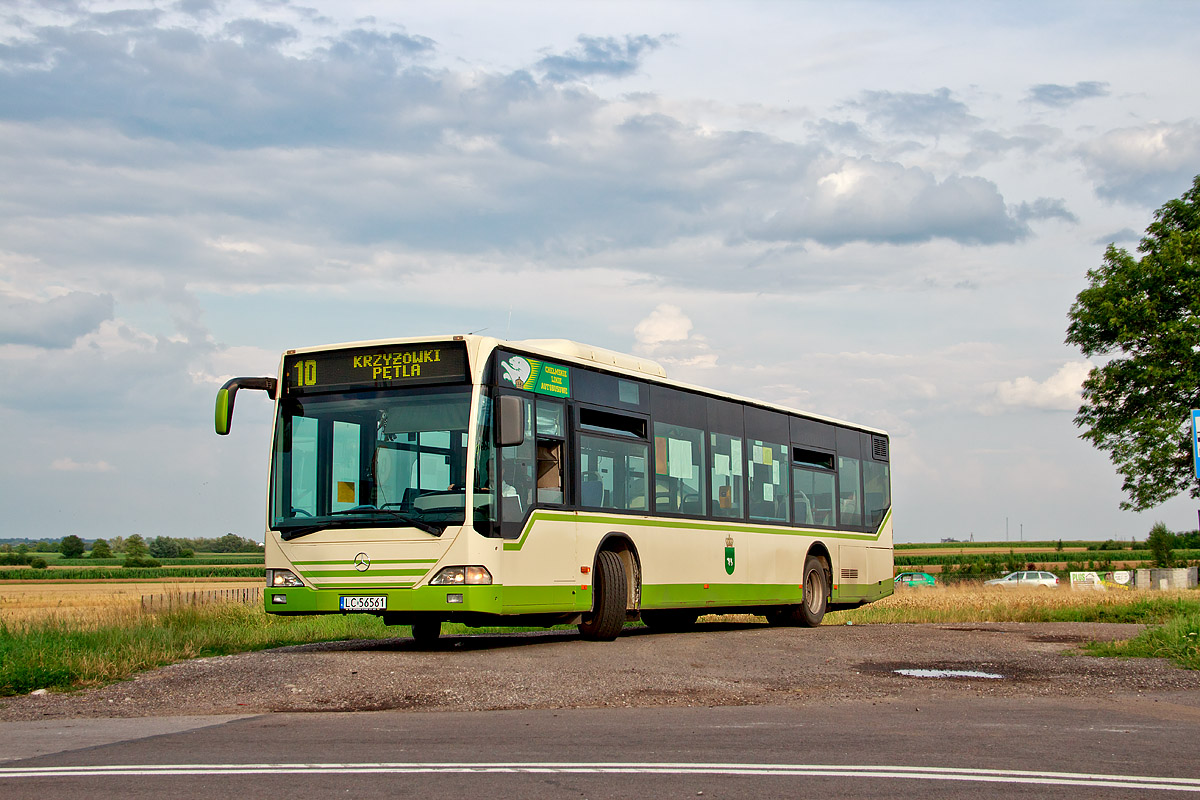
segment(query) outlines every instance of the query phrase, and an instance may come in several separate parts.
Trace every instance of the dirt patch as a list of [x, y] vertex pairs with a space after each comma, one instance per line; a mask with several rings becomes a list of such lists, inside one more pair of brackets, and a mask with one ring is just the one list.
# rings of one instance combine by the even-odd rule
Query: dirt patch
[[[782, 705], [919, 695], [933, 699], [958, 695], [1087, 697], [1167, 691], [1200, 692], [1200, 675], [1155, 659], [1099, 659], [1082, 654], [1077, 642], [1135, 636], [1141, 626], [1073, 623], [953, 625], [917, 624], [829, 625], [814, 629], [773, 628], [759, 624], [703, 624], [690, 633], [660, 634], [632, 628], [612, 643], [585, 642], [574, 631], [448, 636], [434, 649], [422, 649], [410, 638], [313, 644], [190, 661], [141, 674], [132, 680], [80, 693], [17, 697], [0, 700], [0, 720], [24, 720], [48, 718], [217, 714], [277, 711], [426, 710], [486, 710], [572, 707]], [[918, 680], [893, 673], [896, 668], [944, 668], [1000, 673], [1005, 680]]]

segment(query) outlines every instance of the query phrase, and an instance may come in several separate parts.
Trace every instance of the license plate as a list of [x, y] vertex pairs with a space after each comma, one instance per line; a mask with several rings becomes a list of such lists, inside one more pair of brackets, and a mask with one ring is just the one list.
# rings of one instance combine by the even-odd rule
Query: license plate
[[345, 611], [369, 611], [386, 610], [387, 606], [387, 596], [340, 596], [340, 610]]

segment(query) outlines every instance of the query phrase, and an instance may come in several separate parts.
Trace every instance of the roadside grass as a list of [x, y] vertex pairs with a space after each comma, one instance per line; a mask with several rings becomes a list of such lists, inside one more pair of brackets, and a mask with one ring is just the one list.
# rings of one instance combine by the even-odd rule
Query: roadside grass
[[1179, 615], [1159, 626], [1147, 630], [1130, 640], [1117, 642], [1092, 642], [1085, 647], [1088, 653], [1094, 656], [1167, 658], [1188, 669], [1200, 669], [1200, 613], [1192, 612]]
[[261, 607], [232, 603], [188, 606], [161, 613], [148, 614], [135, 610], [116, 609], [83, 625], [78, 620], [54, 619], [0, 623], [0, 696], [23, 694], [37, 689], [70, 690], [116, 682], [144, 670], [194, 658], [222, 655], [311, 642], [389, 638], [407, 633], [407, 629], [386, 627], [377, 617], [363, 615], [296, 617], [268, 616]]

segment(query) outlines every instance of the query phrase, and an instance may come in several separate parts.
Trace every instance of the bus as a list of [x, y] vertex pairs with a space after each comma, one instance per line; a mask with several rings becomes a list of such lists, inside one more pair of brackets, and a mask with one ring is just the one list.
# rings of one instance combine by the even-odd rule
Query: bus
[[265, 543], [266, 612], [282, 615], [368, 613], [391, 625], [409, 625], [416, 640], [433, 641], [447, 620], [472, 627], [577, 625], [584, 639], [614, 640], [630, 620], [664, 632], [688, 629], [704, 614], [759, 614], [775, 625], [817, 626], [828, 609], [852, 607], [888, 596], [893, 586], [889, 437], [881, 430], [672, 381], [656, 362], [566, 340], [507, 341], [473, 334], [349, 343], [285, 351], [276, 377], [233, 378], [217, 391], [216, 433], [229, 433], [238, 390], [264, 390], [275, 402]]

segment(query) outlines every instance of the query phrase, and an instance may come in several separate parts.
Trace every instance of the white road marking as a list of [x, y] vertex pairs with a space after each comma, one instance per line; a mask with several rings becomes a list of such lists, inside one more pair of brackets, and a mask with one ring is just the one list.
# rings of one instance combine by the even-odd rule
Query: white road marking
[[0, 767], [0, 779], [143, 776], [230, 775], [272, 774], [300, 775], [325, 774], [590, 774], [851, 777], [974, 782], [1200, 792], [1200, 778], [1179, 778], [1108, 774], [889, 765], [690, 763], [454, 763], [387, 762], [379, 763], [144, 764], [44, 767]]

